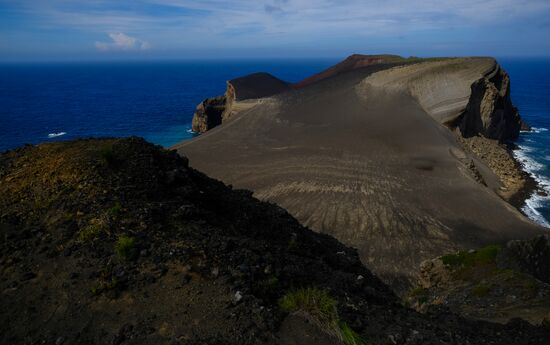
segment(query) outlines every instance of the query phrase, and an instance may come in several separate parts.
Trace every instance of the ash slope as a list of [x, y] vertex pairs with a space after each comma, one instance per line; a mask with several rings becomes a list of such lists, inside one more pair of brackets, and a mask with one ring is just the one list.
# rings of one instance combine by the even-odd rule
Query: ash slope
[[[234, 116], [231, 120], [193, 140], [176, 145], [178, 152], [189, 157], [192, 166], [235, 186], [253, 190], [256, 197], [276, 203], [286, 209], [302, 223], [319, 232], [331, 234], [346, 244], [358, 248], [362, 261], [398, 291], [411, 285], [421, 262], [459, 249], [473, 248], [514, 239], [527, 239], [543, 232], [542, 228], [533, 224], [496, 194], [511, 186], [503, 182], [508, 170], [493, 168], [498, 165], [481, 159], [457, 141], [457, 135], [462, 139], [458, 128], [454, 134], [445, 124], [458, 123], [467, 116], [474, 83], [481, 80], [490, 81], [497, 74], [505, 76], [495, 60], [490, 58], [463, 58], [391, 63], [381, 63], [333, 75], [296, 91], [280, 94]], [[509, 101], [506, 88], [497, 92], [489, 114], [499, 113], [495, 105]], [[519, 117], [514, 113], [505, 119], [519, 125]]]
[[0, 283], [0, 341], [6, 344], [299, 344], [334, 344], [339, 342], [314, 324], [305, 323], [303, 312], [291, 315], [280, 310], [278, 300], [294, 288], [303, 286], [326, 290], [336, 299], [339, 318], [374, 344], [548, 344], [550, 329], [516, 321], [507, 325], [466, 320], [448, 313], [422, 315], [400, 306], [392, 292], [362, 265], [355, 251], [344, 246], [331, 237], [315, 233], [303, 227], [279, 207], [254, 200], [247, 191], [235, 191], [187, 166], [187, 160], [136, 138], [124, 139], [90, 140], [29, 146], [0, 155], [0, 266], [2, 273]]

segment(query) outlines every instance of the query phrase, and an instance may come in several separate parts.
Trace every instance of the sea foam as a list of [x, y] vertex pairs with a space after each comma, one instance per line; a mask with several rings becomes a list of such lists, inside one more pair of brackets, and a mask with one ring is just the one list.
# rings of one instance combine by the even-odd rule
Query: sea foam
[[[532, 147], [524, 145], [518, 145], [518, 149], [513, 151], [514, 156], [520, 163], [524, 171], [525, 171], [538, 183], [539, 190], [534, 192], [525, 202], [525, 206], [521, 209], [529, 218], [538, 224], [550, 228], [550, 223], [538, 210], [546, 205], [550, 204], [550, 180], [546, 177], [541, 175], [540, 172], [546, 167], [528, 155], [536, 150]], [[539, 195], [541, 191], [547, 195]], [[543, 129], [545, 132], [547, 129]]]
[[53, 138], [65, 135], [66, 134], [68, 133], [64, 132], [58, 132], [56, 133], [50, 133], [48, 134], [48, 138]]
[[533, 127], [531, 131], [531, 132], [538, 133], [545, 132], [549, 130], [546, 128], [539, 128]]

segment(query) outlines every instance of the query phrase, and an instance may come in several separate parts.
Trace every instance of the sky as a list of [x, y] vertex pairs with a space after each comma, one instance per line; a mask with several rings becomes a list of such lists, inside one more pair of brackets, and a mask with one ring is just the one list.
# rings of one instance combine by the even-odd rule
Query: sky
[[405, 56], [453, 56], [476, 55], [505, 57], [510, 56], [550, 56], [550, 0], [333, 0], [120, 0], [0, 0], [0, 61], [148, 59], [205, 59], [341, 57], [354, 53], [376, 54], [389, 53]]

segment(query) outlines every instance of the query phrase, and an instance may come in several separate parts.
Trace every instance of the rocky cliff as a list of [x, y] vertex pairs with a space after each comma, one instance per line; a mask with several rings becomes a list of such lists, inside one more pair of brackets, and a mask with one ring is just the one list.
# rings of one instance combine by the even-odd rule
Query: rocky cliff
[[519, 113], [512, 103], [510, 93], [510, 80], [508, 75], [498, 64], [493, 72], [476, 81], [471, 86], [471, 91], [467, 107], [456, 123], [459, 128], [462, 135], [467, 138], [473, 136], [480, 135], [490, 139], [495, 139], [501, 141], [506, 141], [516, 139], [522, 126], [522, 122]]
[[220, 96], [206, 99], [197, 106], [192, 120], [192, 130], [197, 133], [202, 133], [207, 131], [221, 124], [223, 119], [223, 115], [226, 109], [227, 103], [227, 96]]
[[[256, 197], [279, 204], [304, 224], [321, 233], [329, 233], [348, 245], [358, 248], [361, 259], [378, 275], [398, 291], [403, 291], [415, 282], [420, 262], [461, 249], [472, 249], [516, 239], [527, 239], [543, 232], [542, 228], [532, 223], [503, 199], [511, 197], [522, 188], [524, 177], [506, 147], [492, 137], [511, 138], [517, 131], [517, 112], [509, 106], [509, 82], [493, 58], [440, 58], [436, 59], [403, 59], [389, 63], [377, 63], [331, 75], [296, 90], [278, 94], [275, 102], [257, 104], [248, 111], [236, 114], [231, 125], [223, 125], [208, 135], [176, 145], [178, 152], [189, 157], [192, 165], [228, 183], [254, 191]], [[465, 139], [458, 125], [450, 125], [477, 116], [484, 126], [477, 128], [479, 134]], [[472, 94], [472, 85], [482, 85], [496, 92], [483, 92], [484, 103], [475, 102], [478, 93]], [[478, 103], [484, 107], [474, 111]], [[494, 124], [499, 120], [505, 121], [500, 125]]]
[[468, 320], [445, 311], [423, 315], [402, 306], [390, 289], [362, 265], [356, 252], [328, 236], [316, 233], [302, 226], [280, 207], [253, 199], [249, 191], [235, 190], [189, 167], [186, 159], [137, 138], [85, 140], [28, 146], [0, 155], [0, 342], [4, 344], [213, 344], [301, 344], [306, 345], [411, 344], [548, 344], [550, 329], [517, 322], [504, 325]]
[[289, 84], [267, 73], [255, 73], [228, 81], [227, 83], [225, 95], [206, 99], [197, 106], [192, 122], [192, 130], [197, 133], [203, 133], [219, 125], [233, 116], [237, 113], [248, 109], [260, 102], [264, 98], [290, 90]]
[[[520, 166], [514, 159], [507, 144], [518, 136], [520, 129], [529, 127], [521, 119], [517, 110], [512, 104], [510, 94], [510, 80], [506, 73], [493, 58], [467, 58], [463, 59], [433, 59], [429, 61], [405, 65], [381, 71], [365, 79], [360, 85], [367, 98], [369, 93], [376, 92], [392, 93], [403, 92], [412, 95], [430, 116], [443, 125], [451, 129], [464, 149], [475, 158], [470, 165], [474, 174], [481, 176], [480, 180], [506, 200], [515, 200], [518, 206], [522, 206], [517, 197], [530, 182], [529, 176], [522, 172]], [[487, 166], [492, 174], [497, 175], [497, 179], [485, 173]]]
[[444, 306], [467, 317], [503, 322], [516, 318], [522, 318], [534, 324], [550, 324], [550, 303], [549, 244], [548, 235], [525, 241], [511, 241], [504, 245], [493, 245], [480, 249], [460, 252], [424, 262], [421, 266], [419, 285], [408, 294], [408, 302], [421, 312], [436, 307]]
[[497, 265], [501, 268], [508, 268], [528, 274], [541, 281], [550, 284], [550, 234], [537, 237], [529, 241], [510, 241], [503, 247], [496, 259]]

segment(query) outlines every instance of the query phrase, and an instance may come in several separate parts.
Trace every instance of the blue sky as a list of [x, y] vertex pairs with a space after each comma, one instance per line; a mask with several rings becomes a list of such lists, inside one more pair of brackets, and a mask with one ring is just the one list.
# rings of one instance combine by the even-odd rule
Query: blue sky
[[108, 0], [0, 0], [0, 60], [68, 60], [244, 58], [341, 57], [354, 53], [393, 53], [402, 55], [435, 56], [480, 55], [505, 56], [550, 56], [550, 0], [384, 0], [322, 0], [318, 1], [298, 0]]

